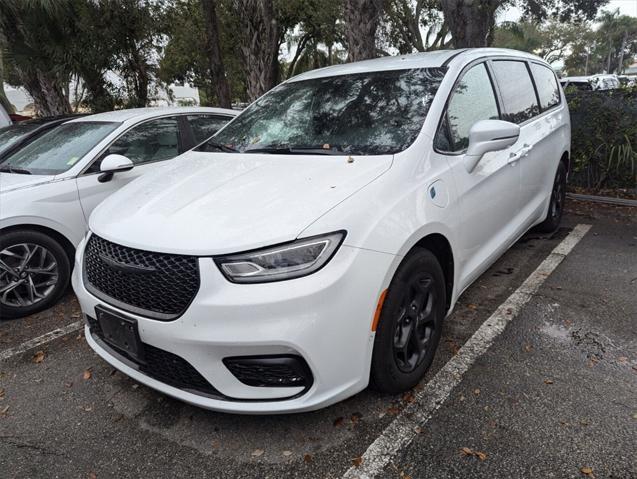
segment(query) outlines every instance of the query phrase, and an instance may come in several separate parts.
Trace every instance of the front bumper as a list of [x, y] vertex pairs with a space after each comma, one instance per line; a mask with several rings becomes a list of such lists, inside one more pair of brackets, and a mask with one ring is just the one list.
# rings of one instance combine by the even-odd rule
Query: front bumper
[[[84, 246], [83, 242], [78, 248], [73, 276], [73, 285], [85, 315], [95, 317], [95, 307], [100, 305], [137, 321], [142, 342], [179, 356], [189, 362], [224, 398], [214, 398], [180, 389], [154, 379], [129, 364], [91, 335], [88, 326], [85, 331], [88, 343], [107, 362], [139, 382], [186, 402], [212, 410], [240, 413], [284, 413], [314, 410], [342, 400], [364, 389], [368, 383], [374, 333], [370, 329], [379, 294], [386, 285], [388, 273], [396, 260], [395, 256], [343, 245], [327, 266], [310, 276], [282, 282], [259, 284], [234, 284], [227, 281], [210, 258], [200, 258], [201, 287], [185, 314], [173, 321], [163, 322], [128, 313], [105, 303], [88, 292], [83, 284], [81, 259]], [[242, 356], [291, 355], [304, 357], [313, 375], [312, 387], [258, 387], [246, 385], [237, 379], [223, 363], [224, 358]]]

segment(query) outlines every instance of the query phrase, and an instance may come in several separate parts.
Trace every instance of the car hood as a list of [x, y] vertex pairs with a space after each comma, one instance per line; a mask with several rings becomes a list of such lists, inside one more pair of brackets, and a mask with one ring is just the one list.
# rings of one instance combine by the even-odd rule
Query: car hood
[[30, 175], [11, 173], [0, 173], [0, 193], [1, 193], [34, 186], [55, 180], [55, 176], [47, 175]]
[[309, 225], [326, 212], [377, 178], [391, 167], [392, 155], [356, 157], [318, 155], [314, 156], [188, 152], [155, 171], [128, 185], [103, 202], [90, 217], [90, 230], [111, 241], [140, 249], [184, 254], [209, 255], [243, 251], [295, 239]]

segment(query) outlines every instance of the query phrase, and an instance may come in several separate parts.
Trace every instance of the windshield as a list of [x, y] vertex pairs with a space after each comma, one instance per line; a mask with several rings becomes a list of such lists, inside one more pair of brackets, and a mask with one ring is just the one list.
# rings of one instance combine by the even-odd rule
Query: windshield
[[40, 137], [28, 145], [9, 156], [1, 165], [4, 170], [13, 167], [28, 171], [32, 174], [53, 175], [65, 172], [74, 165], [98, 143], [120, 125], [115, 122], [74, 122], [64, 124]]
[[198, 147], [196, 151], [219, 151], [293, 153], [295, 148], [301, 152], [328, 150], [348, 154], [367, 155], [392, 154], [403, 150], [413, 143], [421, 129], [432, 100], [446, 71], [443, 67], [365, 73], [289, 82], [279, 86], [254, 103], [229, 124], [207, 142]]
[[0, 156], [32, 132], [38, 129], [41, 125], [37, 123], [20, 123], [12, 125], [0, 129]]

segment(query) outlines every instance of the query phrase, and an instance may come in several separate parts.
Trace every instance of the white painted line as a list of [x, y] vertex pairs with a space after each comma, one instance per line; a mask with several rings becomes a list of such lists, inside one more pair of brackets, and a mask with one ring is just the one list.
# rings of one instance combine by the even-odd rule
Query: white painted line
[[67, 334], [83, 329], [83, 321], [78, 321], [57, 329], [56, 329], [45, 334], [25, 342], [15, 348], [11, 348], [0, 352], [0, 361], [8, 359], [12, 357], [23, 353], [31, 349], [34, 349]]
[[445, 401], [453, 390], [461, 381], [463, 375], [470, 367], [489, 347], [510, 321], [517, 316], [524, 306], [534, 295], [542, 284], [590, 229], [591, 225], [579, 224], [572, 231], [544, 260], [516, 291], [512, 293], [480, 327], [462, 347], [454, 357], [419, 391], [415, 395], [415, 400], [406, 407], [385, 429], [382, 433], [368, 448], [362, 457], [362, 464], [358, 467], [353, 466], [344, 474], [343, 479], [370, 479], [382, 475], [384, 468], [401, 449], [409, 445], [417, 433], [417, 427], [422, 427]]

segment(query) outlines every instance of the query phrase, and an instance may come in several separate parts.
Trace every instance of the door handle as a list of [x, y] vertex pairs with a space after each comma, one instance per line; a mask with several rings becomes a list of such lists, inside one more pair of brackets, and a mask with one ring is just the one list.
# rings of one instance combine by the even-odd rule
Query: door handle
[[529, 154], [532, 148], [532, 146], [526, 143], [525, 143], [522, 148], [521, 148], [516, 152], [511, 152], [509, 156], [508, 163], [511, 164], [515, 163]]

